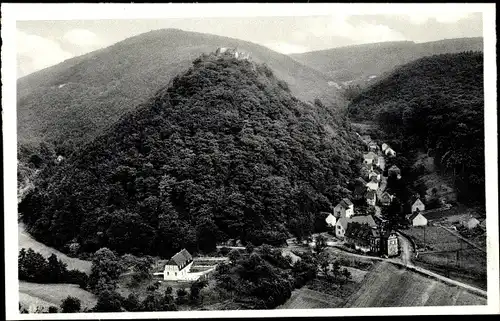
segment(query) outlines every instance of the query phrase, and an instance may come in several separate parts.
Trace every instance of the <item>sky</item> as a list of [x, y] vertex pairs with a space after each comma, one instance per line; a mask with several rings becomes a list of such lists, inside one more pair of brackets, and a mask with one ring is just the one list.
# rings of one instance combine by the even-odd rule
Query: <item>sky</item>
[[458, 12], [451, 9], [434, 13], [421, 12], [401, 14], [369, 14], [335, 13], [318, 16], [290, 16], [195, 18], [146, 19], [70, 20], [44, 20], [16, 21], [17, 63], [17, 74], [18, 78], [33, 72], [56, 64], [69, 58], [108, 46], [132, 36], [152, 30], [166, 28], [174, 28], [190, 31], [207, 33], [236, 38], [256, 43], [285, 54], [305, 52], [358, 44], [391, 41], [405, 41], [423, 42], [462, 37], [483, 37], [483, 21], [481, 12]]

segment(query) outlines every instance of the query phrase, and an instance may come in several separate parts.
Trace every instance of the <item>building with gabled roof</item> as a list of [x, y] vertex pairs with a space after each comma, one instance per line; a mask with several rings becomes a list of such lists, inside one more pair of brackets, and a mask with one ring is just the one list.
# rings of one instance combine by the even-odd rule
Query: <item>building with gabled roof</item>
[[407, 220], [409, 221], [412, 226], [426, 226], [428, 222], [424, 215], [417, 211], [416, 213], [410, 214], [406, 216]]
[[401, 171], [398, 166], [394, 165], [392, 165], [388, 170], [388, 177], [395, 176], [399, 179], [401, 178]]
[[369, 151], [369, 152], [363, 155], [364, 161], [365, 164], [372, 165], [377, 158], [378, 157], [377, 154], [372, 151]]
[[187, 280], [190, 269], [193, 263], [193, 259], [190, 253], [185, 249], [183, 249], [177, 253], [168, 260], [165, 266], [164, 272], [163, 277], [164, 275], [164, 280]]
[[387, 147], [384, 152], [385, 154], [385, 155], [389, 156], [394, 157], [396, 156], [396, 152], [390, 147]]
[[334, 209], [334, 215], [337, 219], [341, 217], [346, 217], [348, 218], [354, 215], [354, 206], [352, 202], [347, 198], [343, 198], [337, 205]]
[[414, 202], [411, 207], [411, 213], [414, 213], [418, 211], [421, 212], [425, 211], [425, 204], [419, 199], [421, 198], [417, 198]]
[[373, 190], [368, 190], [365, 196], [366, 201], [368, 205], [375, 206], [376, 204], [376, 192]]
[[382, 194], [379, 198], [380, 203], [385, 206], [386, 206], [390, 205], [394, 197], [395, 196], [390, 194], [386, 191], [382, 193]]

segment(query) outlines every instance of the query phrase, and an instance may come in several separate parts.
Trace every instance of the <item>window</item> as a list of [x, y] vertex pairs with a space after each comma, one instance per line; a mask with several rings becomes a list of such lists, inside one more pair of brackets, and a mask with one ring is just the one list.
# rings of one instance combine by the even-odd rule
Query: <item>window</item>
[[166, 272], [168, 277], [169, 273], [169, 272]]
[[177, 276], [177, 272], [175, 272], [175, 276]]

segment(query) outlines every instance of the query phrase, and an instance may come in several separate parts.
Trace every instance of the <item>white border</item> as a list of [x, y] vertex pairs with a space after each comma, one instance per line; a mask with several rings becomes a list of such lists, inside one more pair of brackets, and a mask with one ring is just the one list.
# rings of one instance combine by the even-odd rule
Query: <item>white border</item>
[[[55, 319], [82, 319], [89, 318], [112, 319], [152, 318], [205, 318], [294, 316], [352, 316], [385, 315], [474, 314], [499, 313], [499, 295], [498, 206], [496, 101], [496, 61], [495, 4], [298, 4], [293, 4], [32, 4], [2, 4], [2, 93], [4, 148], [4, 203], [6, 280], [6, 319], [36, 320]], [[201, 311], [187, 312], [92, 313], [64, 314], [51, 315], [43, 314], [19, 314], [18, 308], [17, 253], [17, 227], [16, 128], [16, 46], [15, 42], [16, 20], [122, 19], [209, 17], [292, 16], [328, 15], [338, 13], [369, 14], [384, 13], [389, 14], [424, 12], [439, 12], [450, 11], [483, 12], [484, 48], [485, 118], [486, 186], [488, 266], [488, 306], [373, 308], [290, 310]]]

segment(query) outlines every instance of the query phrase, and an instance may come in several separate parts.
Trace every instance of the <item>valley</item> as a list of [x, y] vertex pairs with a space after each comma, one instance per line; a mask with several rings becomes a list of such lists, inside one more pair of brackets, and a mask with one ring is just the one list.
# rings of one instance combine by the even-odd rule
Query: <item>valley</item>
[[[166, 28], [145, 33], [23, 77], [18, 82], [19, 183], [18, 228], [20, 310], [26, 313], [46, 313], [51, 306], [61, 312], [110, 312], [447, 306], [486, 305], [486, 247], [484, 195], [483, 123], [482, 62], [482, 38], [447, 40], [435, 43], [399, 42], [338, 48], [320, 52], [283, 55], [256, 44], [230, 38]], [[365, 83], [348, 95], [332, 82]], [[81, 302], [79, 307], [71, 307], [71, 300]]]

